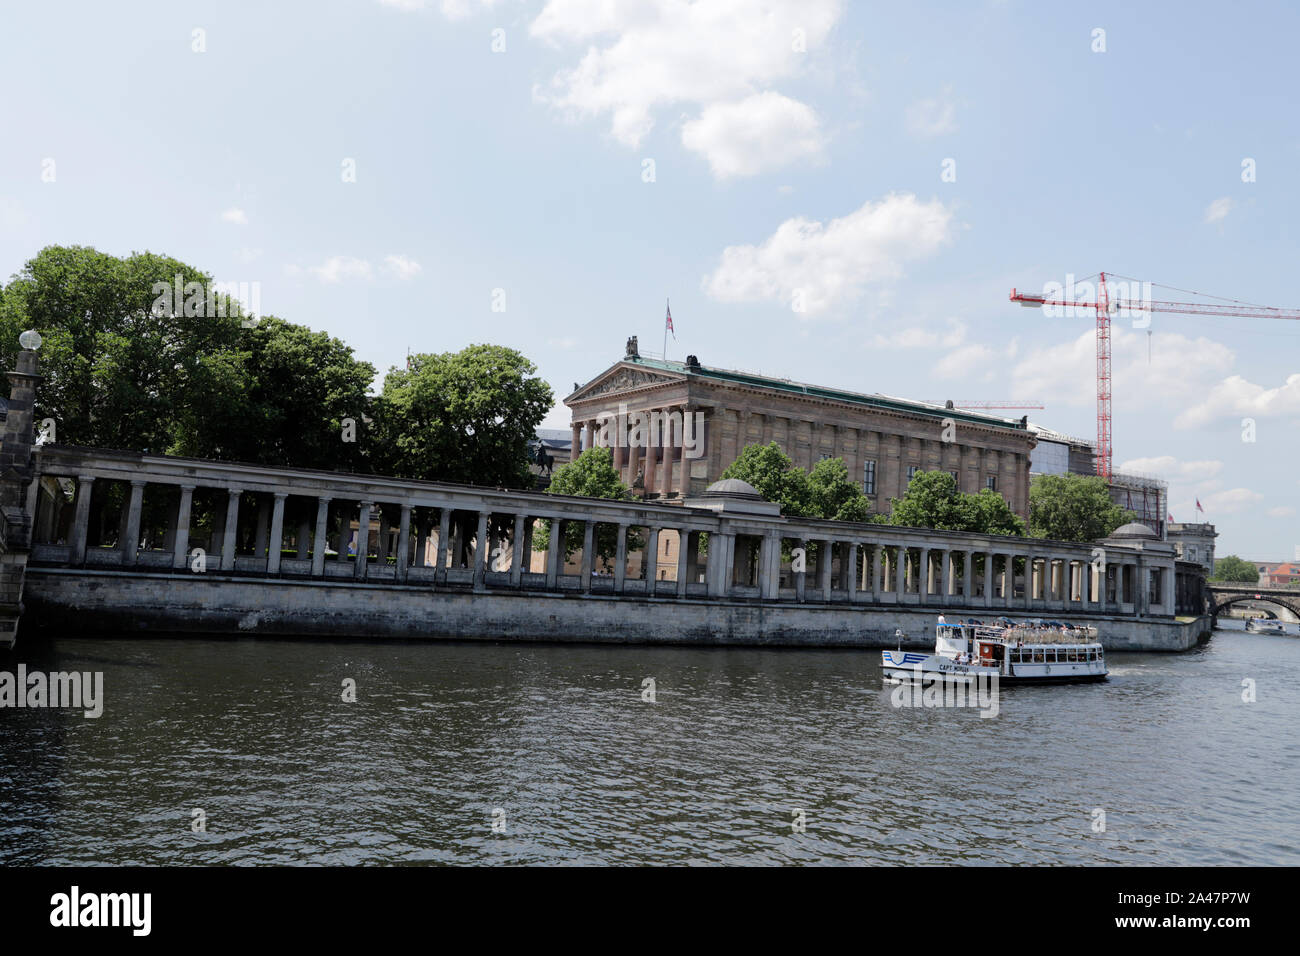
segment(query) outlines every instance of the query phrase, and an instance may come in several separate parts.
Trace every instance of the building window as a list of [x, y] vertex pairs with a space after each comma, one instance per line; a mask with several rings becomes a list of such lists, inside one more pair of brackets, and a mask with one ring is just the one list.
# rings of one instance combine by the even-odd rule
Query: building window
[[907, 480], [910, 482], [915, 475], [919, 469], [919, 466], [914, 465], [908, 466], [907, 473]]
[[670, 543], [669, 539], [665, 537], [664, 544], [664, 554], [667, 555], [669, 554]]
[[960, 489], [960, 473], [957, 471], [951, 471], [950, 474], [953, 477], [955, 485]]
[[863, 490], [865, 495], [874, 495], [876, 492], [876, 460], [865, 460], [864, 465]]
[[1197, 561], [1197, 549], [1194, 547], [1190, 547], [1188, 550], [1188, 560], [1193, 561]]
[[986, 488], [995, 491], [997, 490], [997, 475], [990, 475], [986, 477]]

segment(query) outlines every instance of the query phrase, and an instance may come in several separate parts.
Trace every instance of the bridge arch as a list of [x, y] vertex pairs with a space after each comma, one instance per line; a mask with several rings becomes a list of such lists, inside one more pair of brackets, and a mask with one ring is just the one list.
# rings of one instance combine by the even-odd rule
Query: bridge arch
[[1247, 590], [1210, 587], [1211, 614], [1216, 618], [1223, 612], [1234, 605], [1247, 602], [1269, 604], [1285, 609], [1300, 620], [1300, 592], [1287, 592], [1276, 589], [1253, 589]]

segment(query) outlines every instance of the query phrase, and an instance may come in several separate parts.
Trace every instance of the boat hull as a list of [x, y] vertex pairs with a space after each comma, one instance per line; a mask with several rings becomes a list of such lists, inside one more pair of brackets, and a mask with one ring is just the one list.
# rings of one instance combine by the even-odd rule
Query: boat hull
[[999, 685], [1059, 684], [1105, 681], [1109, 675], [1101, 662], [1073, 662], [1049, 664], [1022, 664], [1015, 667], [1012, 673], [1002, 674], [996, 666], [959, 664], [944, 656], [912, 652], [882, 651], [882, 666], [885, 682], [893, 684], [919, 682], [924, 684], [937, 683], [966, 683], [996, 680]]

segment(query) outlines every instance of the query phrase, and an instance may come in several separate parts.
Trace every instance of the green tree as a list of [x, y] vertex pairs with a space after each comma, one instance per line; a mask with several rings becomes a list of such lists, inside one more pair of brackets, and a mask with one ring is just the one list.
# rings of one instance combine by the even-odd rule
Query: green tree
[[842, 458], [827, 458], [818, 462], [808, 474], [807, 484], [814, 514], [820, 517], [841, 521], [865, 522], [870, 520], [870, 502], [859, 486], [850, 479], [846, 466]]
[[457, 353], [412, 355], [409, 369], [390, 369], [375, 407], [376, 466], [387, 473], [422, 479], [526, 488], [532, 482], [528, 469], [528, 444], [553, 402], [550, 385], [535, 376], [536, 366], [517, 351], [506, 347], [483, 344], [470, 346]]
[[[247, 386], [230, 402], [184, 417], [176, 445], [177, 453], [241, 460], [271, 465], [362, 470], [361, 450], [366, 448], [365, 419], [370, 400], [366, 393], [375, 373], [374, 366], [356, 359], [351, 348], [340, 340], [269, 315], [242, 332], [247, 355]], [[344, 419], [352, 419], [359, 441], [349, 442], [343, 440]], [[231, 369], [230, 378], [238, 378], [237, 370]]]
[[[619, 500], [633, 500], [634, 494], [621, 480], [618, 471], [613, 467], [612, 450], [606, 447], [592, 447], [581, 453], [577, 460], [565, 464], [555, 470], [547, 490], [547, 494]], [[594, 550], [599, 559], [610, 560], [617, 555], [617, 527], [607, 523], [597, 525], [594, 541]], [[565, 527], [564, 556], [566, 560], [582, 548], [585, 529], [582, 522], [569, 522]], [[542, 519], [532, 538], [534, 551], [545, 551], [549, 548], [551, 520]], [[645, 546], [643, 539], [635, 530], [629, 529], [626, 546], [630, 552]]]
[[894, 525], [976, 533], [1023, 536], [1026, 531], [1025, 524], [1010, 508], [1003, 497], [990, 489], [983, 489], [977, 494], [960, 493], [953, 475], [945, 471], [918, 472], [911, 480], [903, 498], [891, 500], [889, 523]]
[[753, 486], [766, 500], [779, 503], [784, 516], [815, 516], [815, 504], [807, 473], [796, 467], [775, 441], [766, 445], [754, 444], [746, 446], [738, 457], [721, 474], [720, 479], [737, 478]]
[[1031, 480], [1029, 527], [1031, 536], [1066, 541], [1090, 542], [1106, 537], [1122, 524], [1134, 520], [1135, 515], [1112, 502], [1107, 482], [1099, 476], [1065, 474], [1036, 476]]
[[[118, 258], [85, 246], [48, 246], [27, 262], [6, 288], [0, 304], [0, 358], [12, 369], [20, 332], [31, 327], [42, 334], [41, 371], [45, 378], [38, 392], [36, 418], [54, 418], [59, 442], [134, 450], [169, 451], [174, 443], [178, 415], [196, 418], [230, 404], [247, 386], [238, 304], [214, 292], [208, 275], [178, 260], [146, 252]], [[179, 299], [173, 294], [179, 282], [183, 294]]]
[[1259, 580], [1259, 572], [1255, 565], [1235, 555], [1228, 555], [1215, 560], [1215, 571], [1210, 580], [1219, 582], [1256, 584]]

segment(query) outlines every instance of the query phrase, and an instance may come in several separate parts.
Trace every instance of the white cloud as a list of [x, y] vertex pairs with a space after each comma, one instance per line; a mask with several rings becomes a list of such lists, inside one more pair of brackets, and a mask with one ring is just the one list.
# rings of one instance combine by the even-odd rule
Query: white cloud
[[248, 218], [244, 210], [236, 207], [232, 207], [222, 212], [220, 215], [221, 220], [228, 223], [239, 225], [248, 225]]
[[1204, 509], [1207, 515], [1237, 513], [1247, 509], [1259, 501], [1263, 499], [1264, 495], [1245, 488], [1240, 487], [1211, 494], [1200, 499]]
[[954, 132], [957, 128], [954, 105], [945, 92], [942, 97], [925, 99], [913, 103], [906, 110], [906, 125], [909, 132], [918, 137], [930, 138]]
[[1220, 474], [1223, 468], [1223, 462], [1218, 460], [1180, 461], [1174, 457], [1167, 455], [1127, 460], [1119, 465], [1117, 470], [1124, 472], [1155, 475], [1172, 482], [1206, 482]]
[[242, 264], [247, 264], [252, 262], [261, 257], [263, 251], [259, 248], [241, 247], [232, 254], [236, 261]]
[[401, 280], [410, 280], [422, 271], [421, 265], [417, 262], [402, 254], [392, 254], [385, 257], [385, 267], [387, 272]]
[[1268, 388], [1252, 383], [1237, 374], [1224, 379], [1208, 391], [1203, 400], [1189, 408], [1175, 420], [1175, 426], [1181, 428], [1195, 428], [1219, 419], [1245, 417], [1300, 416], [1300, 374], [1292, 374], [1280, 387]]
[[965, 324], [957, 320], [953, 320], [946, 331], [928, 329], [917, 326], [905, 326], [887, 335], [875, 334], [868, 344], [872, 350], [925, 348], [954, 348], [964, 343], [967, 331]]
[[1228, 215], [1234, 206], [1233, 201], [1227, 197], [1222, 197], [1212, 201], [1206, 208], [1203, 221], [1207, 224], [1215, 224], [1223, 221]]
[[288, 266], [285, 271], [289, 275], [295, 277], [310, 275], [327, 284], [334, 284], [346, 279], [370, 280], [374, 274], [371, 264], [365, 260], [347, 256], [333, 256], [320, 265], [303, 268], [296, 266]]
[[762, 245], [727, 246], [715, 271], [703, 281], [706, 292], [715, 300], [725, 302], [773, 301], [802, 306], [802, 314], [811, 315], [860, 298], [866, 285], [901, 276], [904, 263], [928, 257], [953, 238], [953, 211], [935, 199], [923, 204], [910, 194], [891, 194], [878, 202], [867, 202], [856, 211], [825, 224], [800, 217], [784, 221]]
[[1267, 516], [1277, 518], [1291, 517], [1296, 515], [1296, 508], [1291, 506], [1280, 506], [1272, 508], [1267, 511]]
[[818, 155], [823, 148], [824, 140], [817, 115], [807, 105], [775, 92], [757, 93], [739, 102], [714, 104], [707, 107], [698, 118], [684, 124], [681, 135], [683, 146], [706, 157], [715, 178], [722, 179], [737, 176], [747, 176], [784, 166], [803, 158]]
[[[608, 115], [614, 139], [628, 146], [638, 146], [653, 127], [657, 110], [677, 104], [698, 105], [703, 111], [691, 136], [706, 140], [706, 131], [720, 124], [718, 106], [737, 103], [797, 74], [824, 42], [842, 13], [842, 0], [722, 0], [686, 4], [680, 0], [648, 0], [638, 3], [617, 3], [610, 0], [550, 0], [530, 26], [530, 35], [557, 46], [581, 46], [585, 52], [576, 66], [558, 71], [547, 86], [535, 87], [534, 96], [574, 120]], [[767, 120], [789, 127], [792, 113], [788, 110], [750, 111], [755, 122]], [[768, 130], [750, 129], [746, 138], [753, 143], [771, 140]], [[797, 49], [796, 30], [807, 53]], [[811, 141], [803, 136], [804, 150]]]
[[[1201, 337], [1192, 339], [1177, 333], [1159, 332], [1152, 344], [1148, 363], [1146, 334], [1118, 324], [1112, 327], [1112, 397], [1121, 416], [1129, 408], [1137, 415], [1146, 407], [1185, 407], [1198, 398], [1232, 367], [1235, 355], [1226, 345]], [[1095, 328], [1090, 328], [1072, 340], [1050, 347], [1030, 349], [1011, 371], [1014, 394], [1049, 395], [1054, 403], [1079, 406], [1096, 403]]]

